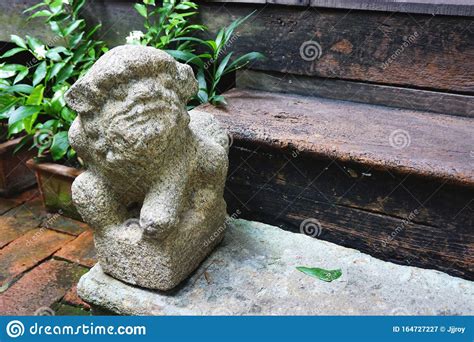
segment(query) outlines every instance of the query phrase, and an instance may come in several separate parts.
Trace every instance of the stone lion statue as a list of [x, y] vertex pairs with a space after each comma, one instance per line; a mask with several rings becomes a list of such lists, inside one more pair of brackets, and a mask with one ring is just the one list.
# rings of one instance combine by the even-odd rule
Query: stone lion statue
[[85, 163], [87, 169], [74, 182], [72, 188], [73, 200], [84, 221], [95, 228], [95, 242], [100, 264], [104, 271], [117, 279], [143, 287], [164, 290], [173, 288], [189, 275], [223, 238], [226, 207], [223, 194], [228, 165], [228, 136], [211, 114], [200, 112], [187, 113], [186, 104], [198, 89], [191, 67], [177, 62], [167, 53], [151, 47], [127, 45], [114, 48], [101, 57], [84, 76], [75, 83], [65, 96], [68, 105], [79, 113], [69, 132], [70, 143]]

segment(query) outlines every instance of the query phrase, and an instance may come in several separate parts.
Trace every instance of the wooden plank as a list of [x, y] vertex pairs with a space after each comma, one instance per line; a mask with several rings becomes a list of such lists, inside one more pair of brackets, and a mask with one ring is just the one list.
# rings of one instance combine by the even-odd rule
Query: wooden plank
[[[474, 225], [474, 218], [470, 205], [474, 205], [474, 189], [420, 176], [415, 173], [408, 175], [385, 169], [375, 169], [369, 166], [327, 158], [318, 158], [309, 154], [301, 153], [296, 149], [288, 150], [267, 147], [255, 141], [250, 142], [241, 138], [234, 138], [235, 148], [230, 155], [231, 168], [229, 172], [228, 185], [233, 193], [238, 193], [237, 188], [244, 185], [256, 188], [266, 183], [265, 187], [286, 196], [286, 205], [291, 206], [291, 201], [303, 198], [314, 203], [351, 208], [374, 214], [389, 216], [394, 219], [402, 220], [412, 215], [410, 222], [448, 231], [464, 231], [469, 232]], [[258, 202], [253, 202], [245, 207], [259, 211], [267, 211], [265, 207], [259, 205], [259, 210], [253, 205]], [[282, 208], [278, 213], [271, 211], [279, 219], [284, 213]], [[239, 197], [241, 204], [247, 202], [249, 198]]]
[[407, 174], [411, 173], [474, 187], [474, 172], [469, 162], [474, 139], [472, 133], [474, 126], [474, 120], [470, 118], [449, 116], [432, 113], [347, 102], [320, 98], [313, 98], [249, 90], [234, 89], [226, 93], [227, 105], [224, 109], [206, 105], [199, 108], [214, 114], [237, 138], [242, 137], [278, 148], [289, 148], [319, 156], [347, 162], [355, 162], [377, 168], [387, 169]]
[[447, 93], [389, 86], [350, 81], [303, 76], [270, 72], [265, 72], [247, 69], [236, 72], [236, 87], [275, 92], [290, 93], [309, 96], [319, 96], [327, 98], [374, 104], [414, 110], [419, 110], [461, 116], [474, 117], [474, 96]]
[[335, 0], [311, 0], [311, 6], [316, 7], [337, 8], [346, 9], [395, 12], [416, 13], [439, 15], [449, 15], [472, 16], [474, 15], [474, 7], [472, 1], [468, 0], [412, 0], [408, 1], [404, 0]]
[[309, 6], [310, 2], [310, 0], [267, 0], [266, 2], [269, 4], [283, 5], [294, 6]]
[[[254, 69], [333, 79], [341, 79], [400, 86], [472, 94], [474, 90], [474, 65], [472, 61], [474, 57], [474, 37], [469, 29], [473, 19], [468, 17], [456, 17], [377, 12], [335, 10], [321, 8], [316, 11], [295, 7], [266, 6], [262, 8], [237, 31], [239, 36], [233, 43], [231, 47], [235, 55], [252, 51], [260, 51], [266, 55], [267, 60], [254, 63], [249, 67]], [[216, 4], [202, 3], [200, 14], [202, 20], [214, 34], [222, 27], [237, 18], [248, 14], [253, 10], [247, 6], [226, 5], [226, 11], [219, 11]]]

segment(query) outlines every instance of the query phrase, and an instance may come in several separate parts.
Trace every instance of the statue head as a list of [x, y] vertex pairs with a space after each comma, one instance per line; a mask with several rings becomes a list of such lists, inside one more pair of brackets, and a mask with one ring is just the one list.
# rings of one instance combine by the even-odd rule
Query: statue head
[[189, 121], [186, 105], [189, 100], [197, 91], [197, 82], [190, 66], [176, 62], [169, 54], [155, 48], [135, 45], [127, 45], [114, 48], [102, 56], [83, 77], [78, 80], [65, 95], [66, 103], [79, 114], [69, 132], [70, 144], [87, 163], [101, 165], [110, 169], [124, 167], [127, 163], [132, 164], [143, 155], [148, 155], [151, 161], [164, 154], [170, 141], [179, 140], [180, 135], [186, 134]]

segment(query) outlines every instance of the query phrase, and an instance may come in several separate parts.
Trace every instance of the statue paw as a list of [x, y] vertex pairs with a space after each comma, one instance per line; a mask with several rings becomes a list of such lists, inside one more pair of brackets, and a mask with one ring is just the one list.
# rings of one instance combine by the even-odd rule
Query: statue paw
[[144, 235], [145, 237], [154, 239], [161, 240], [165, 239], [169, 234], [176, 223], [171, 220], [166, 221], [146, 220], [141, 220], [141, 225], [144, 230]]

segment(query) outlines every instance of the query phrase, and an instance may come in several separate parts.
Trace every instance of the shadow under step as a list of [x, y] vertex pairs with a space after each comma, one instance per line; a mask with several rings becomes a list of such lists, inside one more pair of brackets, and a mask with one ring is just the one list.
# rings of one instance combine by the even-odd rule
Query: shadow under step
[[232, 142], [226, 194], [229, 215], [263, 222], [363, 251], [381, 259], [408, 265], [435, 269], [468, 279], [474, 279], [474, 171], [474, 119], [438, 114], [319, 98], [280, 94], [253, 90], [233, 89], [225, 94], [228, 105], [223, 109], [204, 104], [196, 109], [213, 113], [232, 135]]

